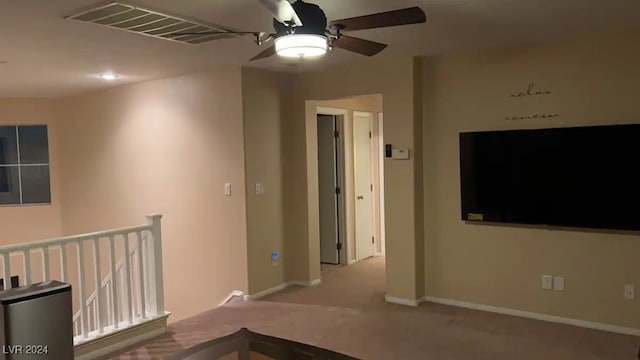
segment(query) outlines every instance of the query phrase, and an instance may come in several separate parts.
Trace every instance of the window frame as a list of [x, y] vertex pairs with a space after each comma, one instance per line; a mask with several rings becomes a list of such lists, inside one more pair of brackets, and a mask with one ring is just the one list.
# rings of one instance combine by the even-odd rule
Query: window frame
[[[0, 164], [0, 168], [16, 168], [18, 172], [18, 181], [19, 203], [14, 203], [0, 204], [0, 208], [5, 207], [17, 207], [40, 206], [47, 206], [52, 204], [51, 181], [51, 164], [49, 144], [49, 126], [46, 124], [1, 124], [0, 128], [15, 128], [16, 141], [15, 146], [16, 146], [17, 162], [16, 164]], [[38, 126], [46, 128], [47, 154], [47, 163], [31, 163], [25, 164], [21, 163], [20, 148], [20, 138], [19, 127], [28, 127], [30, 126]], [[46, 167], [49, 177], [48, 185], [49, 189], [49, 202], [28, 203], [24, 203], [22, 172], [22, 168], [26, 167]]]

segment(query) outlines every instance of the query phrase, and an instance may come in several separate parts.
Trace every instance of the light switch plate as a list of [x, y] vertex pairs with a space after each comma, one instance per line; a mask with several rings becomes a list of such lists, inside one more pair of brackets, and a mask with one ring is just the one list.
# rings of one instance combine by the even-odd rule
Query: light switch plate
[[560, 291], [564, 291], [565, 284], [565, 280], [564, 277], [556, 276], [553, 279], [553, 290]]
[[260, 183], [256, 183], [255, 186], [255, 191], [256, 195], [260, 195], [264, 194], [264, 184]]
[[231, 196], [231, 183], [225, 183], [224, 190], [225, 197], [226, 196]]
[[552, 290], [553, 288], [553, 276], [551, 275], [543, 275], [542, 278], [542, 289], [547, 290]]

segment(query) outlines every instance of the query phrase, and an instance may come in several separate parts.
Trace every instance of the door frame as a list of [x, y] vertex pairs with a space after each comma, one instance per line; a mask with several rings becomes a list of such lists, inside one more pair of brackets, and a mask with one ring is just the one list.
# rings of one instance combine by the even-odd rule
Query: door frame
[[384, 163], [385, 157], [384, 153], [385, 149], [384, 144], [384, 133], [383, 129], [384, 125], [384, 116], [382, 111], [378, 115], [378, 131], [379, 151], [377, 155], [379, 162], [379, 187], [378, 191], [380, 212], [379, 235], [379, 239], [381, 248], [380, 252], [382, 256], [386, 256], [386, 236], [385, 213], [384, 170]]
[[[372, 188], [371, 191], [371, 233], [374, 238], [374, 241], [371, 245], [373, 249], [372, 254], [375, 257], [380, 255], [377, 251], [377, 243], [381, 240], [376, 238], [377, 230], [375, 212], [375, 208], [380, 206], [379, 205], [374, 194], [373, 184], [375, 178], [373, 162], [378, 160], [377, 154], [375, 154], [373, 144], [373, 138], [371, 135], [373, 132], [373, 122], [376, 117], [373, 112], [359, 111], [353, 111], [353, 117], [360, 117], [369, 119], [370, 138], [369, 143], [370, 165], [370, 169], [369, 169]], [[355, 157], [355, 152], [354, 154], [354, 184], [357, 183], [357, 175]], [[356, 203], [357, 201], [354, 187], [354, 204]], [[358, 215], [354, 205], [356, 219]], [[358, 237], [356, 232], [356, 237], [354, 240], [354, 245]], [[353, 122], [354, 130], [355, 132], [355, 119]]]
[[316, 106], [316, 119], [318, 115], [324, 115], [343, 116], [336, 119], [336, 127], [339, 134], [337, 141], [337, 159], [339, 163], [337, 165], [338, 172], [337, 177], [338, 186], [341, 190], [337, 200], [338, 216], [339, 241], [341, 244], [341, 249], [339, 252], [339, 264], [349, 265], [349, 245], [347, 228], [346, 207], [345, 197], [346, 195], [345, 176], [346, 170], [344, 129], [350, 115], [348, 110], [336, 108]]

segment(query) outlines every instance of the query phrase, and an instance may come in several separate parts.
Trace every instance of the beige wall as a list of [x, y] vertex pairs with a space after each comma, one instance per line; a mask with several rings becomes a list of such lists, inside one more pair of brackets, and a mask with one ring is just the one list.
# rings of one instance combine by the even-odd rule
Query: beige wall
[[51, 205], [23, 206], [0, 206], [0, 245], [6, 245], [55, 237], [61, 234], [59, 175], [58, 140], [56, 134], [56, 127], [53, 101], [41, 99], [0, 99], [0, 125], [48, 125], [48, 130], [51, 190], [52, 201]]
[[[286, 268], [290, 279], [313, 280], [320, 277], [317, 183], [317, 138], [315, 101], [369, 94], [380, 94], [384, 97], [385, 123], [384, 131], [386, 142], [402, 147], [415, 148], [414, 125], [415, 117], [413, 93], [414, 82], [421, 79], [414, 79], [414, 63], [411, 58], [403, 59], [382, 59], [364, 60], [356, 65], [338, 66], [325, 71], [298, 75], [295, 80], [294, 91], [293, 115], [287, 125], [288, 134], [284, 139], [284, 183], [288, 191], [285, 201], [285, 234], [287, 241], [287, 253], [300, 254], [293, 259], [289, 258], [293, 266]], [[422, 183], [416, 184], [414, 177], [415, 161], [385, 161], [385, 173], [387, 253], [387, 295], [413, 300], [424, 296], [417, 291], [424, 281], [422, 273], [416, 273], [416, 223], [414, 218], [416, 186], [421, 187]]]
[[[282, 152], [281, 147], [282, 137], [285, 132], [282, 127], [283, 117], [288, 115], [290, 96], [289, 90], [290, 76], [256, 69], [246, 68], [242, 70], [244, 122], [244, 133], [247, 205], [247, 253], [249, 282], [248, 286], [249, 294], [254, 294], [286, 282], [285, 269], [288, 255], [284, 249], [283, 209]], [[280, 259], [274, 267], [270, 255], [275, 251], [280, 252]], [[264, 187], [264, 194], [256, 196], [255, 183], [262, 183]]]
[[[383, 109], [383, 99], [381, 94], [372, 94], [332, 100], [317, 101], [316, 106], [344, 110], [348, 111], [344, 121], [344, 130], [342, 135], [344, 140], [344, 163], [345, 171], [344, 175], [345, 187], [344, 191], [345, 201], [346, 228], [345, 232], [348, 252], [347, 257], [348, 262], [355, 260], [355, 198], [353, 136], [353, 111], [367, 112], [372, 114], [372, 154], [373, 177], [374, 189], [378, 189], [380, 185], [379, 166], [379, 147], [378, 143], [380, 134], [378, 126], [378, 115]], [[374, 232], [376, 240], [376, 252], [381, 254], [381, 229], [380, 224], [381, 214], [379, 205], [380, 201], [379, 191], [375, 190], [373, 194], [374, 204]]]
[[[566, 42], [552, 45], [526, 46], [487, 52], [451, 56], [423, 61], [424, 101], [424, 143], [426, 292], [431, 296], [497, 306], [631, 327], [640, 328], [640, 302], [623, 300], [623, 284], [640, 285], [640, 268], [637, 263], [640, 252], [640, 236], [607, 233], [583, 232], [465, 224], [460, 220], [459, 209], [460, 205], [458, 132], [469, 131], [624, 123], [639, 123], [640, 109], [638, 105], [638, 81], [640, 77], [640, 30]], [[541, 274], [565, 276], [566, 286], [565, 292], [541, 291]], [[518, 99], [508, 98], [509, 94], [525, 90], [530, 82], [535, 82], [537, 89], [553, 91], [552, 95]], [[505, 116], [534, 114], [537, 113], [559, 113], [558, 119], [506, 121]]]
[[[241, 75], [240, 68], [230, 67], [207, 72], [120, 87], [61, 100], [58, 105], [59, 117], [57, 132], [59, 142], [62, 208], [62, 229], [65, 235], [144, 223], [146, 214], [163, 213], [163, 241], [166, 308], [173, 313], [171, 322], [213, 308], [233, 290], [247, 291], [246, 220]], [[233, 183], [232, 197], [224, 197], [225, 182]]]

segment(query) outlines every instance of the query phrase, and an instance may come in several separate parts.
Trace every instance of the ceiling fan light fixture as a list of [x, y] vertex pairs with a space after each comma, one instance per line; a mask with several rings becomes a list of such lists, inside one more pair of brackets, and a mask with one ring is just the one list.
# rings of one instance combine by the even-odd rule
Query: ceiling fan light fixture
[[328, 44], [327, 37], [321, 35], [309, 34], [291, 34], [276, 38], [275, 41], [276, 53], [280, 56], [284, 57], [299, 58], [316, 57], [324, 55], [328, 49]]

